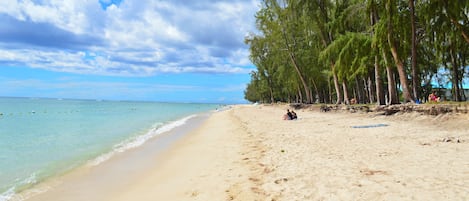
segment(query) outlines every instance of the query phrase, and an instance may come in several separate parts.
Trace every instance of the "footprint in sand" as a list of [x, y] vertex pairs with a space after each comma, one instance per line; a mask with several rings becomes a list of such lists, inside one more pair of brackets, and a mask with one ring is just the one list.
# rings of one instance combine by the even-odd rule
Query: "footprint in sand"
[[200, 193], [196, 190], [193, 191], [187, 194], [190, 194], [190, 197], [197, 197], [199, 194]]
[[275, 184], [279, 184], [285, 182], [289, 181], [288, 180], [287, 178], [281, 178], [283, 179], [278, 179], [274, 181]]

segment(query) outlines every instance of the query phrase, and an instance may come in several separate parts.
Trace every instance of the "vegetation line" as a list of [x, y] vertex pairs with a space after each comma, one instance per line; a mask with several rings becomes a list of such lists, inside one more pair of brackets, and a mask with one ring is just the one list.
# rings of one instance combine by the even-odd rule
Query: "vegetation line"
[[261, 8], [256, 15], [256, 21], [260, 34], [252, 34], [246, 37], [246, 42], [250, 47], [250, 59], [258, 70], [251, 72], [251, 80], [245, 91], [245, 98], [251, 102], [274, 103], [272, 102], [347, 104], [351, 103], [387, 105], [410, 102], [427, 102], [429, 94], [435, 91], [443, 100], [462, 101], [467, 100], [463, 87], [469, 76], [469, 1], [411, 0], [262, 0]]

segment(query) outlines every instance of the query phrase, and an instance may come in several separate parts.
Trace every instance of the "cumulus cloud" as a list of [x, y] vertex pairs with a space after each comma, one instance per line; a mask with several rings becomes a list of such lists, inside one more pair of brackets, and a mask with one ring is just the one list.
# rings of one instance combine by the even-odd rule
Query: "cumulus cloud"
[[170, 1], [132, 0], [1, 0], [0, 6], [0, 65], [7, 66], [21, 65], [58, 71], [88, 74], [137, 76], [147, 76], [159, 73], [182, 73], [186, 72], [209, 73], [245, 73], [251, 70], [247, 46], [243, 43], [245, 34], [254, 30], [254, 15], [258, 8], [257, 0], [224, 0], [214, 1], [209, 0], [191, 1], [176, 0]]

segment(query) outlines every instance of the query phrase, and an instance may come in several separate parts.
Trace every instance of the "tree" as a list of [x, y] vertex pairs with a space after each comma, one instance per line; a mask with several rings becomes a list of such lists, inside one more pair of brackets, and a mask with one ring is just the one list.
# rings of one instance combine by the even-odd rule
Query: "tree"
[[251, 73], [251, 81], [246, 88], [245, 95], [248, 100], [267, 102], [282, 101], [310, 102], [347, 103], [350, 97], [356, 98], [363, 103], [377, 101], [380, 105], [385, 104], [385, 89], [388, 95], [387, 104], [398, 104], [400, 91], [404, 102], [412, 102], [426, 97], [431, 89], [435, 79], [447, 82], [439, 86], [451, 86], [454, 101], [466, 100], [463, 91], [463, 80], [468, 77], [468, 62], [469, 48], [468, 44], [469, 22], [469, 1], [414, 0], [263, 0], [262, 8], [256, 13], [256, 21], [260, 34], [249, 36], [246, 40], [251, 52], [250, 58], [257, 70]]
[[[372, 45], [373, 52], [375, 53], [374, 60], [374, 71], [375, 75], [376, 91], [377, 101], [379, 105], [384, 105], [385, 103], [385, 97], [382, 80], [381, 78], [380, 67], [379, 62], [380, 64], [379, 55], [379, 48], [374, 42]], [[373, 27], [378, 23], [379, 19], [378, 12], [378, 8], [374, 0], [370, 0], [367, 5], [369, 10], [370, 16], [371, 26]], [[372, 34], [374, 35], [376, 31], [374, 28]]]
[[[398, 71], [400, 83], [403, 91], [403, 94], [404, 102], [414, 102], [414, 101], [411, 94], [410, 93], [407, 78], [407, 74], [403, 62], [399, 53], [397, 42], [396, 43], [395, 36], [396, 32], [393, 24], [394, 22], [394, 18], [396, 18], [395, 13], [395, 8], [396, 6], [394, 0], [387, 0], [386, 6], [387, 20], [387, 37], [389, 46], [395, 63]], [[395, 20], [398, 21], [400, 20]]]
[[412, 72], [412, 86], [413, 90], [414, 100], [418, 100], [419, 98], [419, 94], [420, 80], [418, 75], [417, 58], [417, 51], [416, 30], [415, 9], [414, 0], [409, 0], [409, 4], [411, 21], [411, 35], [412, 33], [411, 40], [412, 43], [411, 48], [411, 60], [412, 68], [411, 66]]

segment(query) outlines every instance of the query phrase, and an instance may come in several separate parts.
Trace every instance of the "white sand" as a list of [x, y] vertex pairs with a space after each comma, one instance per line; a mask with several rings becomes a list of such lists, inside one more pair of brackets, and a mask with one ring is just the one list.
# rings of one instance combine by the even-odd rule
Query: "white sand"
[[[465, 200], [469, 198], [469, 116], [454, 115], [435, 117], [424, 116], [416, 114], [398, 115], [392, 117], [374, 116], [370, 114], [352, 114], [309, 112], [298, 112], [302, 119], [298, 121], [280, 121], [280, 116], [285, 111], [270, 107], [259, 107], [252, 117], [245, 119], [251, 132], [259, 134], [266, 151], [261, 161], [271, 172], [262, 176], [262, 187], [266, 192], [267, 200], [417, 200]], [[462, 143], [442, 142], [445, 137], [458, 137]], [[384, 127], [362, 128], [353, 128], [353, 126], [374, 125], [389, 125]], [[241, 116], [248, 109], [240, 108], [236, 113]]]
[[[296, 121], [281, 120], [287, 106], [260, 106], [236, 106], [231, 109], [214, 114], [198, 128], [162, 152], [162, 156], [157, 157], [149, 155], [149, 160], [156, 160], [147, 169], [125, 183], [125, 188], [106, 189], [100, 192], [100, 196], [86, 195], [88, 200], [226, 200], [250, 201], [255, 200], [282, 200], [286, 201], [303, 200], [468, 200], [469, 193], [469, 115], [459, 115], [425, 116], [416, 114], [396, 115], [390, 117], [376, 116], [372, 114], [320, 113], [318, 109], [296, 111], [300, 118]], [[57, 198], [68, 192], [50, 191], [48, 198]], [[353, 126], [365, 126], [384, 124], [388, 126], [365, 128], [353, 128]], [[448, 142], [443, 142], [443, 138], [452, 139]], [[459, 138], [460, 143], [455, 142]]]

